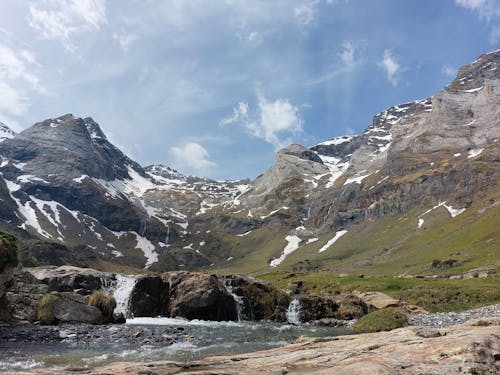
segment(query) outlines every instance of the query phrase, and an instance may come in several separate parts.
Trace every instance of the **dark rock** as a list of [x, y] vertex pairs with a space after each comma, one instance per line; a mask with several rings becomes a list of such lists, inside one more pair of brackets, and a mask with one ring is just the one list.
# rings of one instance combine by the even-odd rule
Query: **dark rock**
[[178, 316], [190, 319], [198, 319], [219, 321], [236, 320], [237, 316], [235, 302], [233, 298], [215, 276], [201, 273], [177, 272], [171, 272], [163, 275], [163, 279], [169, 284], [170, 288], [168, 309], [169, 315], [173, 317]]
[[243, 318], [247, 320], [259, 321], [262, 320], [271, 320], [281, 322], [286, 322], [286, 311], [292, 299], [288, 294], [270, 284], [252, 278], [235, 275], [228, 275], [222, 281], [232, 288], [234, 294], [242, 298], [243, 304]]
[[138, 279], [133, 289], [130, 299], [130, 307], [129, 307], [131, 315], [135, 317], [152, 317], [166, 314], [168, 307], [169, 286], [163, 280], [160, 276], [145, 276]]

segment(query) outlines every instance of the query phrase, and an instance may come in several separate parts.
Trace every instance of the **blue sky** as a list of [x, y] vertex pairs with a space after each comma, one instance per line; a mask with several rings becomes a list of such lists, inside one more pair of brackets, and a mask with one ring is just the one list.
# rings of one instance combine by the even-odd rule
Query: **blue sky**
[[250, 0], [107, 0], [0, 0], [0, 121], [19, 131], [38, 121], [68, 113], [95, 119], [114, 143], [143, 165], [163, 163], [186, 173], [221, 179], [255, 177], [273, 164], [276, 150], [290, 143], [299, 143], [309, 146], [335, 136], [362, 132], [370, 123], [373, 115], [392, 105], [430, 96], [452, 80], [459, 66], [471, 62], [481, 54], [500, 47], [500, 2], [496, 0]]

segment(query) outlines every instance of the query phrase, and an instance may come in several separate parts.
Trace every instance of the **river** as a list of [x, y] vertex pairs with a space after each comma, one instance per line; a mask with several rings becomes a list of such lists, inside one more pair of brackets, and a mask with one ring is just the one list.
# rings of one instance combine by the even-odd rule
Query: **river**
[[313, 337], [323, 337], [347, 334], [352, 332], [345, 328], [322, 327], [311, 325], [296, 325], [265, 322], [217, 322], [168, 318], [129, 318], [126, 324], [97, 326], [81, 325], [65, 325], [56, 327], [33, 325], [0, 325], [0, 371], [9, 371], [32, 370], [43, 367], [58, 369], [71, 368], [92, 368], [119, 361], [134, 361], [145, 362], [163, 360], [186, 362], [212, 355], [248, 352], [280, 346], [290, 343], [302, 336]]

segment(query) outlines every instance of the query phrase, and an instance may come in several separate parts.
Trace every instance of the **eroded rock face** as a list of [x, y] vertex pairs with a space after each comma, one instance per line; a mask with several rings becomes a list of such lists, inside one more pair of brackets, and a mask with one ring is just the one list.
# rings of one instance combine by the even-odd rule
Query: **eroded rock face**
[[173, 317], [178, 316], [190, 319], [198, 319], [218, 321], [237, 320], [237, 314], [234, 300], [215, 275], [209, 275], [201, 273], [177, 272], [171, 272], [163, 275], [163, 279], [169, 284], [169, 300], [168, 307], [169, 315]]

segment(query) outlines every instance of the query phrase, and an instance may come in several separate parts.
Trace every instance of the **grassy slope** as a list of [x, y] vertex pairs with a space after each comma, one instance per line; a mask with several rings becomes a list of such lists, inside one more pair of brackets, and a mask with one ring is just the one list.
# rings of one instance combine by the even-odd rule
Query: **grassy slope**
[[422, 307], [430, 311], [459, 311], [487, 304], [500, 303], [500, 276], [481, 279], [454, 280], [446, 279], [402, 279], [390, 277], [375, 278], [369, 277], [362, 278], [355, 276], [339, 277], [330, 273], [290, 273], [282, 271], [275, 271], [257, 275], [257, 277], [271, 282], [281, 288], [291, 290], [299, 280], [304, 284], [302, 291], [306, 294], [313, 294], [336, 295], [344, 292], [359, 291], [380, 291]]
[[[307, 245], [303, 245], [286, 259], [280, 267], [281, 270], [319, 270], [341, 273], [360, 273], [376, 276], [386, 276], [402, 274], [458, 274], [474, 268], [491, 265], [500, 261], [500, 205], [495, 206], [492, 202], [500, 202], [500, 188], [494, 194], [468, 208], [464, 213], [452, 218], [444, 207], [437, 208], [424, 216], [424, 226], [417, 228], [418, 216], [430, 207], [419, 207], [404, 215], [393, 217], [384, 217], [372, 222], [368, 221], [352, 228], [332, 246], [322, 253], [317, 252], [335, 233], [325, 235], [317, 242]], [[247, 255], [227, 267], [221, 267], [223, 271], [240, 273], [263, 272], [270, 269], [265, 263], [287, 245], [284, 241], [285, 233], [274, 233], [268, 230], [256, 233], [244, 238], [239, 245], [244, 247]], [[458, 265], [448, 269], [430, 268], [434, 260], [445, 261], [452, 260], [457, 261]]]

